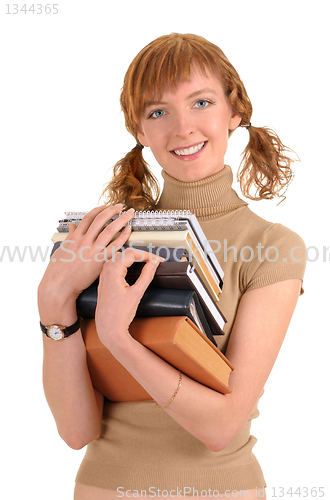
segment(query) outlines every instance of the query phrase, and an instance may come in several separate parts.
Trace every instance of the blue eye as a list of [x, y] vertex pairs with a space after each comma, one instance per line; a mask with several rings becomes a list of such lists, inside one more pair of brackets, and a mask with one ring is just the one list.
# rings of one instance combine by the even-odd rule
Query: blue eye
[[152, 113], [151, 113], [150, 117], [154, 118], [158, 118], [159, 117], [164, 116], [165, 113], [164, 110], [158, 109], [160, 110], [157, 110]]
[[204, 100], [200, 100], [198, 101], [197, 101], [195, 105], [194, 106], [194, 107], [201, 108], [207, 107], [210, 104], [209, 101]]

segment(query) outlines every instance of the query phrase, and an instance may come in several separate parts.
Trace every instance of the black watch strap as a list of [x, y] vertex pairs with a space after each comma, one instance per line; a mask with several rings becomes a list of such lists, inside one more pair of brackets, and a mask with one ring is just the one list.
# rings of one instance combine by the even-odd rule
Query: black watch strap
[[66, 327], [61, 326], [63, 325], [58, 325], [56, 324], [45, 326], [40, 322], [40, 326], [42, 331], [47, 337], [54, 338], [53, 336], [49, 335], [49, 330], [52, 329], [57, 329], [62, 331], [63, 333], [63, 337], [61, 338], [65, 338], [77, 332], [80, 326], [80, 319], [78, 318], [76, 322], [70, 326]]

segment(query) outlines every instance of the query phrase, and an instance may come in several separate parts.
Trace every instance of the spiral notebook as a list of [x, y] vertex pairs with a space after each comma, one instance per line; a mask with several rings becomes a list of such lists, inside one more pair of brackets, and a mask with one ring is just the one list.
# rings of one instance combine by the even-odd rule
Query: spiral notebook
[[[129, 223], [132, 228], [132, 232], [128, 242], [133, 247], [135, 242], [140, 245], [138, 246], [151, 244], [157, 247], [161, 246], [178, 248], [184, 246], [191, 251], [193, 257], [192, 261], [197, 261], [197, 265], [201, 276], [204, 282], [208, 284], [209, 290], [215, 300], [218, 300], [218, 294], [222, 291], [224, 273], [201, 227], [195, 215], [188, 210], [171, 210], [169, 211], [137, 211]], [[69, 229], [69, 224], [74, 223], [77, 227], [87, 212], [65, 212], [65, 217], [59, 221], [58, 232], [53, 238], [54, 243], [65, 238], [65, 234]], [[158, 233], [164, 231], [168, 232], [163, 237]], [[112, 220], [116, 219], [120, 214], [115, 216]]]

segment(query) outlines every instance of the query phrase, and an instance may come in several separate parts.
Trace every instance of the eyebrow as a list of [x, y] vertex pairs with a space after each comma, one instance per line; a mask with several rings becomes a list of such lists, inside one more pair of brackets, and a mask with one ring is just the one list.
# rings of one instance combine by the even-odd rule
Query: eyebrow
[[[211, 93], [215, 95], [217, 95], [217, 93], [211, 88], [204, 88], [195, 91], [187, 96], [187, 99], [190, 99], [204, 93]], [[146, 101], [145, 108], [146, 108], [150, 106], [160, 105], [164, 105], [167, 103], [163, 101], [148, 101], [147, 103]]]
[[211, 93], [215, 95], [217, 95], [217, 93], [211, 88], [204, 88], [199, 90], [198, 90], [189, 95], [188, 98], [191, 98], [196, 96], [200, 94], [207, 93]]

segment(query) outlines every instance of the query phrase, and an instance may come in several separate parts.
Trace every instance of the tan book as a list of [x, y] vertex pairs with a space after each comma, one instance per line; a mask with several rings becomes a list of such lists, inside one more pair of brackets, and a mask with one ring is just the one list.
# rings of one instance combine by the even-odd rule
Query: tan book
[[[135, 318], [131, 324], [129, 330], [133, 338], [138, 341], [160, 357], [189, 377], [204, 385], [224, 394], [231, 393], [231, 389], [228, 387], [229, 375], [234, 368], [228, 360], [194, 324], [191, 320], [184, 316], [172, 317]], [[93, 385], [98, 390], [108, 399], [115, 402], [149, 400], [153, 399], [134, 378], [112, 355], [99, 340], [95, 326], [95, 320], [83, 320], [81, 327], [87, 351], [87, 362]]]
[[141, 246], [145, 246], [150, 243], [156, 247], [165, 246], [163, 247], [174, 248], [183, 247], [189, 252], [191, 252], [192, 260], [196, 266], [196, 270], [215, 301], [219, 300], [218, 296], [222, 291], [216, 278], [214, 273], [208, 263], [203, 251], [194, 235], [189, 230], [181, 231], [150, 231], [133, 231], [127, 241], [128, 245], [133, 246], [135, 243]]

